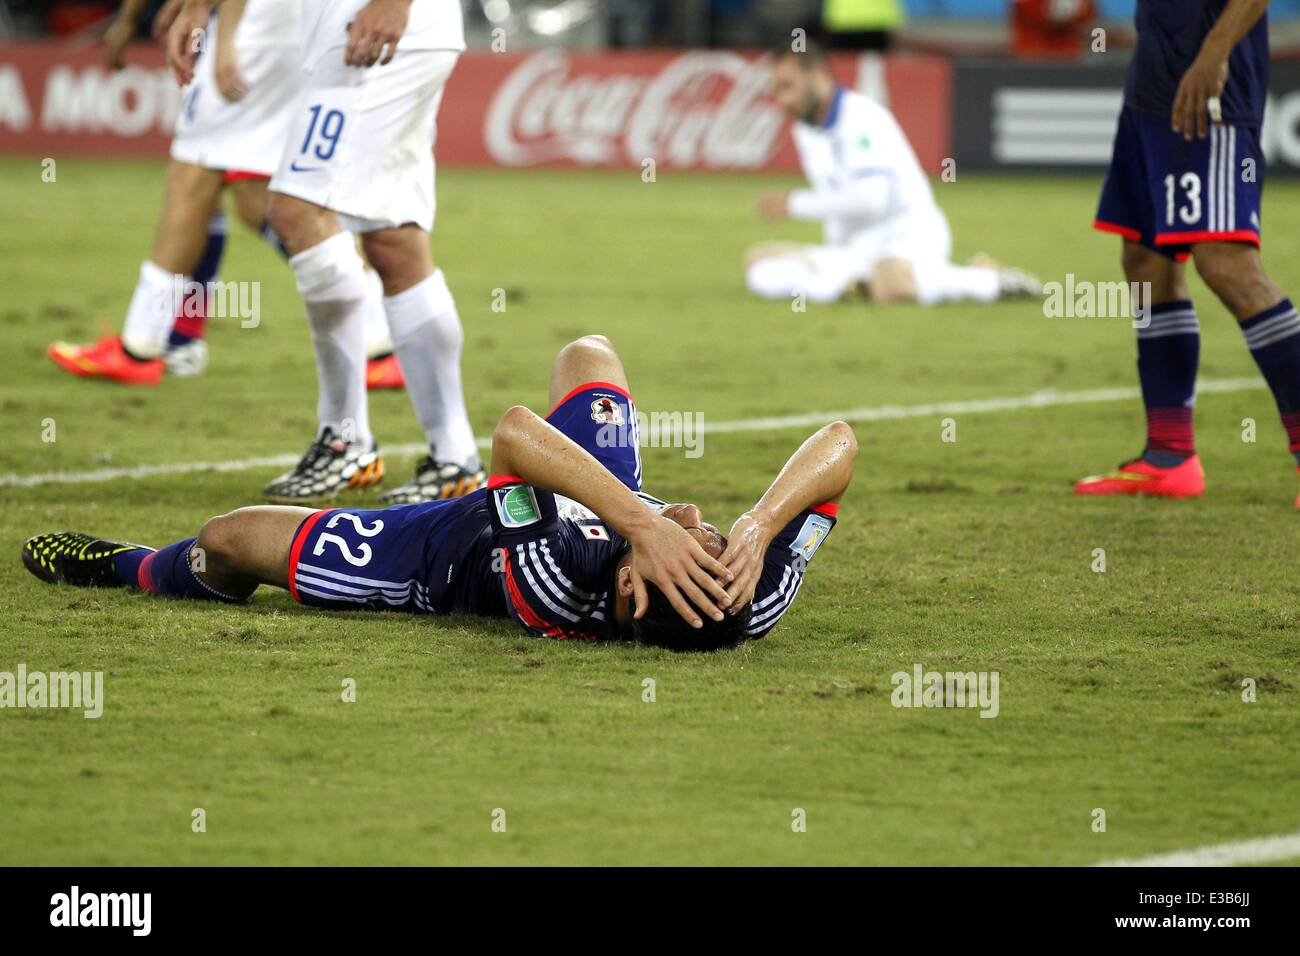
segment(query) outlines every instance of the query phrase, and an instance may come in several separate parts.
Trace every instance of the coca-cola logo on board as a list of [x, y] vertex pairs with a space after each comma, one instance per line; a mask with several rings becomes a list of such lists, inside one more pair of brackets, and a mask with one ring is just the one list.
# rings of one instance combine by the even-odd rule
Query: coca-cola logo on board
[[493, 159], [505, 165], [524, 166], [564, 159], [584, 165], [640, 165], [645, 159], [678, 167], [759, 168], [769, 162], [785, 120], [779, 108], [765, 97], [768, 79], [764, 62], [728, 52], [702, 51], [682, 53], [653, 75], [573, 73], [569, 56], [564, 51], [544, 50], [525, 58], [496, 89], [485, 118], [484, 142]]

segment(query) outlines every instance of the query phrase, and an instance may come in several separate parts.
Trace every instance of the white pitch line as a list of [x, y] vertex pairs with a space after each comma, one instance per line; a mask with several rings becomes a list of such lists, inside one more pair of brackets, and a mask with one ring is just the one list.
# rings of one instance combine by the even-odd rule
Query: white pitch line
[[1110, 860], [1095, 865], [1102, 867], [1213, 867], [1272, 862], [1300, 857], [1300, 832], [1257, 839], [1204, 846], [1192, 849], [1138, 858]]
[[[943, 414], [984, 413], [1139, 399], [1142, 391], [1134, 386], [1069, 392], [1046, 390], [1021, 396], [933, 403], [908, 406], [881, 406], [819, 412], [788, 416], [750, 419], [712, 424], [705, 422], [704, 431], [709, 432], [735, 432], [818, 425], [838, 419], [849, 421], [874, 421], [920, 417]], [[1233, 392], [1264, 388], [1267, 384], [1260, 378], [1207, 379], [1198, 384], [1198, 394]]]
[[[816, 426], [838, 419], [857, 422], [892, 420], [942, 415], [990, 413], [1138, 399], [1141, 395], [1139, 387], [1124, 387], [1067, 392], [1047, 390], [1019, 396], [931, 403], [907, 406], [887, 405], [805, 413], [794, 415], [704, 423], [704, 432], [716, 434]], [[102, 468], [90, 471], [0, 475], [0, 487], [34, 487], [49, 484], [97, 483], [123, 479], [186, 474], [208, 471], [227, 472], [269, 467], [287, 467], [297, 462], [298, 455], [279, 455], [222, 461], [190, 462]], [[1265, 388], [1265, 382], [1260, 378], [1206, 379], [1198, 384], [1198, 394], [1235, 392]], [[413, 455], [425, 452], [427, 446], [416, 443], [383, 446], [385, 452], [397, 455]], [[478, 443], [483, 449], [490, 446], [489, 439], [480, 439]]]

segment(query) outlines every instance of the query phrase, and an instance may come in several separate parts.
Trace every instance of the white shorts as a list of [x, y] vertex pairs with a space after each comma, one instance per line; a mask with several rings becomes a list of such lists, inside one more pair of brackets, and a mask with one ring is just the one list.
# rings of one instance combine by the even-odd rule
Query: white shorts
[[916, 273], [947, 266], [951, 252], [951, 236], [946, 220], [940, 215], [888, 223], [859, 232], [849, 243], [840, 245], [792, 245], [752, 263], [747, 270], [746, 281], [751, 291], [765, 297], [781, 299], [800, 291], [816, 302], [833, 302], [858, 283], [870, 281], [879, 262], [888, 259], [902, 259], [911, 262]]
[[249, 90], [238, 103], [223, 99], [215, 83], [213, 50], [204, 51], [199, 57], [194, 81], [185, 89], [171, 147], [172, 159], [210, 169], [247, 172], [269, 177], [277, 168], [284, 145], [284, 138], [300, 88], [301, 78], [300, 52], [297, 46], [264, 46], [238, 50], [238, 65]]
[[360, 234], [410, 223], [432, 232], [435, 208], [433, 147], [436, 133], [436, 117], [445, 84], [460, 54], [451, 50], [399, 50], [391, 63], [367, 68], [345, 66], [342, 45], [315, 59], [294, 109], [283, 153], [269, 188], [336, 212], [344, 229]]
[[927, 215], [886, 224], [859, 233], [844, 247], [832, 247], [831, 259], [843, 262], [842, 268], [847, 272], [849, 282], [870, 281], [877, 263], [889, 259], [901, 259], [911, 262], [915, 269], [924, 269], [928, 266], [947, 265], [951, 255], [951, 234], [945, 218], [941, 216], [933, 217]]

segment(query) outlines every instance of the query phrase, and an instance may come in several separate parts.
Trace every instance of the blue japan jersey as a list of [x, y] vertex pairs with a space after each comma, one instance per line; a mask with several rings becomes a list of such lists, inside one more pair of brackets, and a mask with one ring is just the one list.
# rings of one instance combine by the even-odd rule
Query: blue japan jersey
[[[502, 574], [507, 610], [527, 629], [540, 637], [606, 639], [619, 636], [613, 613], [616, 568], [630, 546], [617, 533], [607, 528], [599, 517], [579, 503], [507, 477], [497, 477], [490, 486], [491, 513], [496, 541], [502, 548], [504, 563]], [[806, 568], [836, 523], [836, 506], [828, 503], [802, 512], [775, 537], [765, 556], [764, 568], [756, 589], [746, 633], [752, 639], [762, 638], [791, 607], [803, 583]], [[643, 494], [646, 505], [660, 509], [664, 504]]]
[[544, 637], [597, 639], [617, 637], [611, 605], [616, 567], [630, 546], [594, 513], [576, 501], [506, 478], [494, 478], [489, 487], [490, 509], [506, 609], [526, 630]]
[[1231, 51], [1227, 81], [1221, 99], [1222, 123], [1210, 123], [1206, 138], [1188, 137], [1171, 129], [1171, 113], [1177, 87], [1228, 0], [1139, 0], [1137, 11], [1138, 45], [1130, 65], [1112, 156], [1094, 222], [1097, 229], [1119, 235], [1177, 261], [1185, 260], [1196, 243], [1239, 242], [1260, 246], [1262, 231], [1261, 198], [1265, 164], [1260, 135], [1267, 92], [1268, 42], [1266, 18], [1262, 18]]
[[[1227, 5], [1228, 0], [1138, 0], [1136, 13], [1137, 45], [1129, 66], [1125, 91], [1125, 104], [1141, 111], [1170, 116], [1178, 85], [1198, 53], [1206, 37]], [[1231, 52], [1227, 82], [1221, 98], [1222, 118], [1225, 124], [1259, 127], [1262, 123], [1267, 92], [1269, 51], [1267, 17], [1266, 13]]]

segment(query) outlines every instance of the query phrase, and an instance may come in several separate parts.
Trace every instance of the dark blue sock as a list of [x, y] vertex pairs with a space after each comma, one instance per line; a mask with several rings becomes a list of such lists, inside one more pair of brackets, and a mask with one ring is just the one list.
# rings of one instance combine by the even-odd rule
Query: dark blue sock
[[141, 547], [113, 556], [112, 561], [115, 577], [127, 586], [136, 588], [140, 587], [138, 574], [140, 565], [153, 551], [148, 548]]
[[1288, 297], [1276, 305], [1242, 322], [1241, 327], [1253, 357], [1273, 393], [1288, 438], [1289, 448], [1300, 466], [1300, 317]]
[[[228, 603], [239, 603], [243, 599], [224, 594], [202, 581], [191, 567], [191, 552], [198, 538], [192, 537], [167, 546], [146, 556], [140, 563], [138, 575], [140, 587], [155, 594]], [[201, 560], [201, 552], [194, 557], [196, 561]]]
[[1138, 369], [1147, 419], [1148, 438], [1143, 458], [1160, 468], [1177, 465], [1195, 453], [1192, 417], [1199, 356], [1199, 326], [1192, 303], [1186, 299], [1151, 306], [1147, 327], [1137, 329]]
[[[190, 277], [191, 281], [205, 287], [217, 277], [227, 238], [228, 226], [224, 212], [216, 212], [209, 221], [207, 242], [199, 261]], [[179, 318], [169, 337], [169, 345], [180, 345], [202, 337], [203, 321], [184, 321]]]

